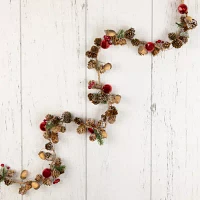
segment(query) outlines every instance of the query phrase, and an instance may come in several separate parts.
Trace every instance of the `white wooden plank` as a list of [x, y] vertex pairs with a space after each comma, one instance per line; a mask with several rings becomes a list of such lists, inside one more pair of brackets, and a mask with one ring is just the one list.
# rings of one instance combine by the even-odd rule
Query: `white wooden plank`
[[[152, 200], [184, 200], [188, 199], [195, 200], [200, 198], [199, 183], [198, 178], [200, 174], [199, 167], [200, 162], [199, 157], [199, 128], [200, 130], [199, 119], [200, 93], [198, 89], [200, 83], [199, 78], [200, 73], [198, 56], [199, 48], [199, 28], [191, 32], [191, 37], [187, 45], [179, 50], [172, 50], [163, 54], [155, 58], [153, 64], [153, 102], [154, 108], [152, 125], [153, 135], [153, 156], [152, 160], [153, 164], [152, 195]], [[180, 15], [176, 11], [180, 1], [164, 0], [161, 5], [159, 0], [154, 0], [154, 30], [153, 28], [154, 39], [166, 39], [168, 32], [177, 30], [175, 23], [179, 20]], [[189, 14], [198, 19], [199, 15], [198, 8], [200, 1], [186, 1], [189, 7]]]
[[[100, 57], [101, 61], [113, 63], [113, 69], [102, 76], [102, 82], [111, 84], [113, 87], [113, 92], [122, 95], [122, 102], [117, 106], [119, 113], [116, 124], [107, 127], [108, 138], [103, 147], [95, 143], [88, 142], [87, 173], [87, 178], [88, 188], [87, 192], [88, 200], [94, 200], [92, 199], [103, 200], [140, 199], [149, 200], [150, 196], [150, 129], [150, 113], [151, 91], [151, 56], [142, 57], [138, 55], [136, 48], [129, 43], [128, 46], [121, 47], [121, 46], [112, 47], [106, 50], [102, 50]], [[113, 0], [107, 1], [103, 0], [99, 2], [91, 0], [88, 0], [87, 25], [87, 47], [90, 48], [95, 37], [102, 37], [104, 34], [103, 30], [108, 29], [112, 29], [116, 30], [123, 29], [129, 29], [132, 25], [136, 30], [136, 37], [142, 40], [150, 40], [151, 36], [151, 2], [142, 0], [140, 1], [121, 1]], [[88, 117], [100, 118], [100, 114], [105, 112], [106, 107], [102, 105], [95, 106], [89, 102], [87, 112]], [[96, 73], [88, 70], [88, 81], [96, 78]]]
[[[34, 177], [39, 172], [48, 166], [47, 162], [42, 162], [36, 154], [44, 147], [45, 142], [38, 127], [39, 123], [47, 113], [58, 114], [62, 114], [62, 112], [67, 110], [81, 117], [85, 117], [85, 57], [83, 56], [85, 52], [85, 5], [83, 0], [62, 0], [52, 1], [46, 0], [40, 1], [22, 0], [22, 55], [23, 83], [23, 147], [23, 164], [24, 168], [31, 171], [30, 177]], [[50, 187], [43, 187], [39, 190], [30, 192], [24, 199], [56, 199], [85, 200], [85, 148], [85, 135], [81, 136], [77, 134], [75, 125], [68, 125], [66, 134], [60, 136], [60, 142], [56, 148], [58, 153], [67, 165], [67, 169], [66, 174], [61, 176], [61, 183]]]
[[[0, 89], [1, 93], [0, 104], [0, 124], [1, 130], [0, 137], [1, 135], [0, 144], [0, 162], [8, 165], [18, 171], [20, 171], [21, 167], [21, 100], [20, 102], [21, 97], [20, 92], [21, 88], [20, 81], [20, 8], [20, 0], [12, 1], [7, 1], [3, 0], [5, 1], [1, 1], [0, 12], [0, 22], [1, 26], [0, 31], [0, 36], [1, 40], [0, 45]], [[14, 185], [8, 187], [1, 183], [0, 186], [0, 200], [10, 199], [17, 200], [21, 199], [21, 196], [16, 194], [18, 191], [18, 187]]]

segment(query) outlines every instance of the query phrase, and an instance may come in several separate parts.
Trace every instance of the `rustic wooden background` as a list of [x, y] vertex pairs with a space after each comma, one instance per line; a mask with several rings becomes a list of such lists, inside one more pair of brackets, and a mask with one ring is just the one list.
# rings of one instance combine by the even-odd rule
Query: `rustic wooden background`
[[[200, 46], [199, 28], [191, 32], [191, 38], [187, 46], [179, 50], [171, 50], [153, 58], [149, 55], [142, 57], [137, 54], [137, 50], [130, 45], [123, 47], [112, 47], [101, 54], [102, 60], [113, 63], [113, 69], [102, 76], [104, 82], [112, 84], [114, 92], [122, 95], [122, 102], [118, 105], [119, 115], [116, 124], [108, 128], [109, 137], [104, 146], [89, 142], [87, 136], [76, 134], [74, 125], [67, 126], [67, 134], [62, 135], [57, 149], [67, 166], [67, 173], [63, 175], [61, 183], [49, 188], [43, 187], [38, 191], [32, 191], [23, 197], [18, 194], [18, 186], [7, 187], [1, 184], [0, 189], [0, 200], [34, 200], [38, 199], [81, 200], [130, 200], [134, 199], [143, 200], [195, 200], [200, 199], [200, 83], [200, 62], [199, 58]], [[49, 165], [36, 155], [43, 147], [45, 143], [38, 126], [46, 113], [59, 114], [67, 110], [81, 117], [99, 117], [99, 113], [105, 110], [105, 106], [95, 106], [88, 102], [86, 85], [87, 81], [95, 78], [95, 72], [87, 70], [85, 52], [92, 44], [95, 37], [103, 36], [103, 29], [127, 29], [133, 26], [136, 30], [136, 37], [147, 40], [167, 39], [167, 33], [176, 30], [175, 22], [180, 18], [177, 10], [180, 0], [142, 0], [103, 0], [99, 1], [91, 0], [1, 0], [0, 7], [0, 125], [0, 162], [8, 164], [19, 172], [22, 168], [29, 170], [31, 178]], [[189, 7], [189, 12], [196, 20], [200, 19], [200, 0], [185, 0]]]

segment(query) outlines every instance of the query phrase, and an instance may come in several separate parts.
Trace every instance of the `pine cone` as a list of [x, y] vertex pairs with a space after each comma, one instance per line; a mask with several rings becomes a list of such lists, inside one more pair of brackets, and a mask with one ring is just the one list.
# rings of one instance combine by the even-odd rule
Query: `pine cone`
[[96, 135], [95, 134], [91, 134], [89, 137], [90, 142], [91, 141], [95, 141], [96, 139]]
[[101, 44], [102, 39], [101, 38], [97, 38], [94, 40], [94, 44], [97, 46], [100, 46]]
[[94, 94], [93, 93], [89, 93], [88, 96], [88, 98], [91, 102], [93, 100]]
[[94, 60], [90, 60], [88, 63], [88, 69], [92, 69], [96, 68], [97, 62]]
[[49, 178], [45, 178], [43, 181], [43, 184], [49, 186], [53, 183], [52, 182]]
[[143, 46], [139, 46], [138, 51], [138, 53], [142, 56], [148, 54], [148, 52], [146, 48], [144, 47], [146, 46], [141, 45]]
[[35, 181], [36, 180], [38, 182], [42, 181], [43, 177], [41, 174], [40, 174], [36, 175]]
[[[9, 170], [11, 169], [7, 170], [7, 172], [6, 176], [9, 177], [13, 177], [15, 173], [15, 171], [13, 170]], [[0, 179], [1, 179], [1, 178], [0, 177]]]
[[168, 49], [171, 45], [172, 44], [168, 42], [164, 42], [162, 46], [164, 49]]
[[179, 38], [183, 43], [187, 43], [188, 41], [188, 37], [180, 36]]
[[133, 28], [128, 29], [130, 30], [125, 31], [124, 36], [126, 38], [131, 40], [135, 35], [135, 29]]
[[10, 185], [14, 183], [12, 179], [6, 178], [4, 180], [5, 185], [9, 186]]
[[83, 123], [83, 120], [77, 117], [74, 119], [74, 122], [79, 125]]
[[45, 119], [48, 121], [52, 119], [53, 119], [54, 116], [50, 114], [46, 115]]
[[116, 116], [111, 116], [109, 118], [108, 116], [108, 121], [111, 125], [112, 124], [116, 121]]
[[159, 54], [160, 50], [159, 48], [155, 47], [153, 51], [151, 52], [153, 56], [157, 56], [155, 55]]
[[51, 132], [47, 131], [43, 133], [43, 137], [46, 139], [52, 138], [51, 137]]
[[87, 119], [85, 123], [87, 127], [88, 126], [91, 127], [95, 127], [95, 120], [93, 119]]
[[23, 185], [20, 189], [19, 187], [19, 194], [23, 195], [26, 194], [27, 191], [25, 187]]
[[92, 46], [91, 48], [91, 52], [98, 54], [99, 50], [100, 49], [96, 46]]
[[86, 128], [84, 124], [80, 124], [82, 125], [79, 125], [77, 129], [77, 133], [81, 134], [86, 133]]
[[119, 45], [120, 43], [120, 39], [115, 36], [111, 37], [112, 44], [115, 45]]
[[169, 33], [168, 36], [170, 40], [175, 40], [177, 37], [176, 33]]
[[97, 58], [97, 53], [91, 52], [92, 51], [87, 51], [86, 54], [87, 57], [90, 58]]
[[139, 46], [140, 42], [140, 40], [136, 39], [132, 39], [131, 42], [133, 46]]
[[58, 125], [61, 119], [60, 117], [56, 116], [55, 115], [51, 121], [52, 124], [54, 125]]
[[60, 172], [58, 170], [54, 169], [52, 172], [52, 177], [54, 178], [58, 178], [60, 176]]
[[194, 19], [191, 20], [193, 21], [188, 24], [189, 28], [189, 29], [193, 29], [197, 27], [198, 24], [196, 20]]
[[51, 128], [51, 131], [55, 133], [62, 132], [62, 133], [66, 131], [66, 128], [63, 126], [57, 125], [59, 126], [55, 126]]
[[50, 142], [46, 144], [45, 145], [45, 149], [50, 150], [54, 149], [53, 148], [53, 144]]
[[58, 133], [52, 133], [51, 135], [51, 139], [54, 144], [59, 142]]
[[25, 187], [26, 191], [30, 190], [32, 187], [32, 181], [28, 181], [27, 183], [26, 181]]
[[45, 159], [48, 161], [52, 161], [55, 157], [56, 156], [48, 152], [46, 152], [45, 155]]
[[70, 123], [72, 120], [72, 116], [70, 112], [65, 112], [62, 114], [63, 122], [68, 123]]
[[60, 166], [62, 163], [61, 158], [56, 158], [55, 162], [55, 166]]
[[106, 122], [107, 118], [105, 114], [104, 116], [102, 113], [101, 117], [102, 121]]
[[181, 48], [183, 44], [183, 42], [179, 39], [175, 39], [174, 41], [173, 39], [172, 46], [175, 48]]
[[119, 40], [119, 44], [122, 45], [126, 45], [127, 44], [126, 39], [123, 38]]

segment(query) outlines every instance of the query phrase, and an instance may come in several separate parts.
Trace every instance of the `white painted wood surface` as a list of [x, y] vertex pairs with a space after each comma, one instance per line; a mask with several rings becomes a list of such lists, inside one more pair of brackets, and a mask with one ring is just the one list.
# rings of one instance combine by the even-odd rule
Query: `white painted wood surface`
[[[188, 44], [180, 50], [172, 50], [154, 58], [149, 55], [144, 57], [139, 56], [136, 49], [129, 44], [124, 47], [113, 47], [101, 53], [101, 60], [113, 63], [113, 69], [101, 77], [103, 82], [112, 84], [114, 92], [122, 95], [122, 102], [118, 105], [119, 115], [116, 123], [108, 128], [109, 137], [103, 146], [89, 142], [85, 135], [76, 135], [74, 124], [67, 127], [67, 133], [61, 136], [57, 151], [67, 164], [67, 173], [63, 175], [61, 183], [49, 188], [43, 187], [37, 191], [32, 191], [22, 198], [19, 194], [16, 186], [7, 187], [0, 184], [0, 200], [68, 199], [73, 200], [119, 200], [123, 199], [156, 200], [196, 200], [200, 198], [199, 182], [200, 170], [199, 132], [200, 128], [200, 93], [199, 88], [200, 82], [199, 53], [200, 49], [199, 28], [191, 32], [191, 38]], [[85, 51], [92, 45], [94, 38], [103, 35], [103, 30], [108, 28], [115, 29], [135, 27], [137, 36], [148, 41], [167, 38], [167, 31], [176, 30], [175, 23], [179, 16], [176, 11], [179, 1], [171, 0], [162, 0], [162, 4], [157, 0], [148, 1], [144, 0], [134, 1], [103, 0], [99, 1], [89, 0], [2, 0], [0, 4], [0, 39], [0, 87], [1, 91], [0, 106], [0, 124], [1, 128], [0, 151], [0, 161], [8, 164], [17, 170], [26, 169], [30, 171], [30, 178], [44, 169], [47, 163], [40, 160], [37, 155], [38, 151], [43, 148], [45, 142], [37, 126], [47, 112], [58, 114], [68, 109], [76, 115], [83, 117], [93, 117], [98, 118], [100, 113], [105, 111], [105, 106], [95, 106], [88, 102], [86, 84], [88, 80], [96, 78], [96, 74], [92, 70], [88, 71], [86, 65]], [[196, 19], [200, 19], [199, 9], [200, 0], [188, 1], [190, 14]]]

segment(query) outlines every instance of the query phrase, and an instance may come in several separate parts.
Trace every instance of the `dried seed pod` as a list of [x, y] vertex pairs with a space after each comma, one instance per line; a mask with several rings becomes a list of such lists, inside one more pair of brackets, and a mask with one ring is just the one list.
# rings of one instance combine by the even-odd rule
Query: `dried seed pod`
[[25, 187], [26, 191], [30, 190], [32, 187], [32, 181], [29, 181], [25, 183]]
[[51, 139], [54, 144], [55, 144], [59, 142], [58, 133], [52, 133], [51, 135]]
[[90, 141], [95, 141], [96, 139], [96, 135], [95, 134], [91, 134], [89, 137]]
[[[13, 177], [15, 173], [15, 171], [13, 170], [9, 170], [11, 169], [7, 170], [6, 176], [9, 177]], [[0, 179], [1, 179], [1, 178], [0, 177]]]
[[103, 73], [111, 69], [112, 67], [111, 63], [107, 63], [101, 67], [100, 72], [101, 73]]
[[49, 178], [45, 178], [43, 181], [43, 184], [49, 186], [53, 183], [52, 182]]
[[60, 166], [62, 163], [61, 158], [56, 158], [55, 162], [55, 166]]
[[128, 29], [130, 30], [125, 31], [124, 36], [126, 38], [131, 40], [135, 35], [135, 29], [133, 28]]
[[62, 115], [63, 122], [66, 123], [70, 123], [72, 120], [72, 116], [70, 112], [64, 112]]
[[122, 45], [126, 45], [127, 44], [126, 39], [123, 38], [119, 40], [119, 44]]
[[112, 37], [116, 35], [116, 32], [113, 30], [105, 30], [106, 35]]
[[140, 44], [140, 40], [136, 39], [132, 39], [131, 42], [133, 46], [139, 46]]
[[8, 186], [14, 183], [14, 181], [12, 179], [6, 178], [4, 180], [5, 185]]
[[43, 176], [41, 174], [37, 174], [35, 178], [36, 181], [39, 182], [43, 180]]
[[34, 188], [36, 190], [40, 188], [40, 184], [38, 182], [34, 181], [33, 180], [31, 184], [32, 188]]
[[86, 131], [86, 128], [84, 124], [80, 124], [82, 125], [79, 125], [77, 129], [77, 133], [81, 134], [86, 133], [87, 129]]
[[87, 127], [88, 126], [91, 127], [95, 127], [95, 120], [93, 119], [87, 119], [85, 123]]
[[52, 177], [54, 178], [58, 178], [60, 176], [60, 172], [58, 170], [54, 169], [52, 172]]
[[38, 154], [41, 159], [44, 160], [45, 160], [46, 156], [45, 158], [45, 152], [41, 151], [38, 153]]
[[25, 187], [23, 186], [22, 185], [20, 189], [19, 187], [19, 194], [23, 195], [26, 194], [27, 191]]
[[94, 40], [94, 44], [98, 46], [102, 45], [101, 44], [102, 39], [101, 38], [97, 38]]
[[119, 95], [115, 95], [115, 98], [114, 99], [116, 104], [119, 104], [121, 100], [121, 96]]
[[164, 49], [168, 49], [171, 45], [172, 44], [168, 42], [164, 42], [162, 45], [162, 46]]
[[51, 132], [49, 131], [47, 131], [43, 133], [43, 137], [46, 139], [52, 138], [51, 137]]
[[75, 123], [79, 125], [83, 123], [83, 120], [80, 118], [76, 117], [74, 120]]
[[141, 46], [138, 48], [138, 52], [140, 55], [144, 55], [148, 54], [148, 52], [146, 48], [144, 47], [146, 46]]
[[50, 142], [46, 144], [45, 145], [45, 149], [50, 150], [54, 149], [53, 148], [53, 144]]
[[103, 138], [107, 138], [107, 134], [105, 130], [101, 130], [102, 139]]
[[22, 179], [26, 179], [28, 175], [28, 171], [27, 170], [23, 170], [21, 173], [20, 178]]

